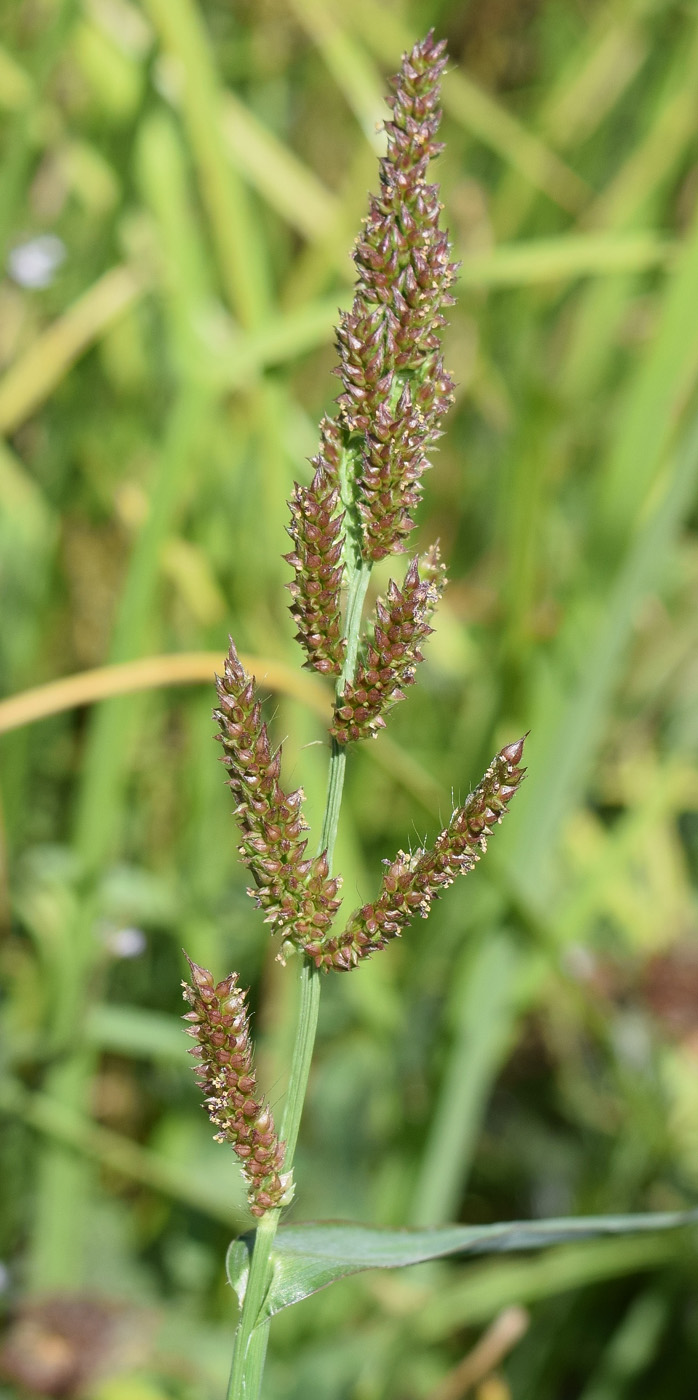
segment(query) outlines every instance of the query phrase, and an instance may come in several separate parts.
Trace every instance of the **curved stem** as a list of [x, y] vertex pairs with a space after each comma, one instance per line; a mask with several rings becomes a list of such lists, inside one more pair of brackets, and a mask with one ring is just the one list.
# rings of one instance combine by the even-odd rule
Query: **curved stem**
[[[281, 1214], [280, 1210], [267, 1212], [257, 1227], [244, 1302], [236, 1338], [227, 1400], [258, 1400], [269, 1334], [269, 1320], [260, 1317], [271, 1279], [273, 1245]], [[319, 1008], [321, 973], [308, 959], [303, 957], [300, 968], [300, 1004], [281, 1136], [286, 1145], [284, 1171], [292, 1168], [315, 1042]], [[337, 687], [338, 694], [347, 680], [353, 678], [357, 660], [362, 612], [371, 570], [371, 563], [362, 561], [350, 569], [345, 630], [347, 645], [344, 663]], [[325, 851], [331, 868], [337, 834], [346, 766], [346, 747], [332, 740], [327, 796], [319, 850]]]

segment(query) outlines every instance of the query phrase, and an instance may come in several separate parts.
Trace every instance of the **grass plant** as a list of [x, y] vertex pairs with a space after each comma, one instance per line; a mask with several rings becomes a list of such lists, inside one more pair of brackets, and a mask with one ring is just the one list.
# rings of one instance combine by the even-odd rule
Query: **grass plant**
[[[499, 6], [323, 1], [242, 5], [91, 2], [7, 6], [0, 28], [0, 237], [6, 261], [0, 292], [1, 843], [2, 1015], [0, 1258], [6, 1263], [3, 1392], [208, 1400], [226, 1387], [236, 1303], [221, 1266], [230, 1235], [246, 1235], [229, 1264], [241, 1294], [254, 1221], [227, 1151], [209, 1140], [177, 1025], [181, 951], [250, 987], [259, 1081], [283, 1140], [294, 1137], [302, 1096], [282, 1104], [299, 1014], [299, 988], [248, 903], [212, 750], [208, 680], [229, 629], [265, 696], [272, 752], [282, 741], [288, 786], [303, 784], [311, 830], [323, 829], [330, 697], [321, 677], [302, 676], [283, 595], [286, 506], [296, 480], [309, 490], [319, 421], [331, 408], [332, 327], [352, 296], [349, 250], [374, 179], [385, 76], [430, 24], [450, 41], [439, 178], [460, 272], [443, 347], [457, 395], [425, 492], [413, 554], [439, 537], [450, 580], [417, 682], [378, 738], [352, 745], [334, 857], [348, 913], [372, 892], [384, 854], [431, 840], [504, 744], [527, 729], [528, 776], [484, 862], [405, 937], [346, 974], [306, 972], [305, 1016], [322, 981], [317, 1040], [295, 1160], [296, 1201], [277, 1238], [280, 1279], [311, 1268], [297, 1222], [310, 1217], [485, 1231], [494, 1221], [675, 1213], [695, 1201], [696, 564], [695, 85], [698, 30], [691, 8], [623, 0], [584, 11], [565, 2], [505, 17]], [[445, 1255], [424, 1266], [356, 1272], [273, 1315], [264, 1384], [269, 1400], [450, 1396], [691, 1398], [695, 1368], [695, 1254], [690, 1232], [570, 1240], [516, 1257]], [[17, 279], [15, 253], [46, 232], [61, 239], [66, 257], [43, 287]], [[26, 1371], [32, 1353], [64, 1357], [63, 1381]], [[387, 595], [391, 561], [376, 561], [365, 610]], [[103, 1311], [91, 1352], [80, 1330], [96, 1297]]]

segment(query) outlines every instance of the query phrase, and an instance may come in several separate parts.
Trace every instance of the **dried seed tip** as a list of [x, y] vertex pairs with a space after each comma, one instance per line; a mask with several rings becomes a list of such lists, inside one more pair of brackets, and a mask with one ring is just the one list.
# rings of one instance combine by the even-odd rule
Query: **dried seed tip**
[[331, 733], [339, 744], [366, 737], [374, 737], [385, 725], [384, 714], [404, 696], [401, 687], [414, 683], [416, 665], [423, 660], [420, 646], [433, 630], [430, 623], [446, 582], [445, 569], [440, 560], [438, 545], [433, 545], [421, 562], [415, 557], [408, 567], [402, 590], [391, 580], [386, 601], [378, 600], [373, 625], [373, 635], [365, 647], [354, 683], [346, 683], [337, 700]]
[[247, 1008], [247, 994], [239, 986], [236, 972], [215, 984], [211, 973], [192, 962], [185, 953], [192, 972], [193, 985], [187, 989], [192, 1007], [196, 1022], [185, 1029], [198, 1041], [191, 1052], [199, 1061], [195, 1070], [209, 1118], [216, 1129], [213, 1140], [230, 1144], [241, 1162], [243, 1176], [247, 1184], [250, 1209], [257, 1217], [284, 1204], [288, 1193], [288, 1175], [281, 1176], [285, 1147], [278, 1141], [269, 1107], [256, 1096], [256, 1082]]
[[316, 940], [305, 950], [319, 969], [346, 971], [402, 933], [416, 915], [426, 918], [433, 903], [459, 874], [469, 874], [485, 851], [490, 826], [500, 821], [523, 778], [525, 772], [517, 766], [523, 752], [524, 739], [502, 749], [493, 760], [480, 783], [461, 806], [455, 810], [447, 827], [442, 830], [431, 848], [420, 847], [409, 853], [402, 851], [387, 865], [378, 899], [354, 912], [341, 935]]
[[441, 592], [447, 583], [446, 572], [446, 567], [441, 558], [440, 541], [436, 540], [419, 559], [419, 572], [422, 579], [431, 584]]
[[288, 585], [293, 599], [291, 612], [298, 627], [297, 637], [306, 652], [306, 666], [325, 674], [340, 674], [346, 644], [342, 636], [341, 619], [341, 585], [343, 572], [341, 528], [344, 517], [341, 508], [339, 486], [339, 463], [342, 446], [342, 436], [338, 423], [326, 418], [320, 424], [321, 444], [318, 456], [312, 461], [315, 471], [310, 487], [296, 485], [290, 505], [291, 523], [288, 529], [295, 549], [284, 558], [294, 569], [294, 581]]
[[302, 789], [287, 794], [280, 784], [280, 750], [272, 756], [267, 731], [255, 693], [254, 679], [243, 669], [232, 641], [222, 678], [217, 679], [219, 708], [213, 713], [219, 726], [229, 784], [235, 800], [235, 814], [243, 837], [239, 849], [243, 862], [249, 867], [255, 886], [249, 891], [275, 931], [299, 946], [308, 938], [327, 931], [341, 902], [334, 897], [338, 886], [329, 879], [325, 857], [303, 860], [307, 843], [302, 834], [307, 829], [300, 812], [303, 799]]

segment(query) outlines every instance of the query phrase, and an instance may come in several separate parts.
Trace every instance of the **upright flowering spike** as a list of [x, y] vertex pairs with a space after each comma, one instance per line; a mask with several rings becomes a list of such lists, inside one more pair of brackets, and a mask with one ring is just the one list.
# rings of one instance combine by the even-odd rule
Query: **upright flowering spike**
[[269, 1107], [257, 1096], [246, 995], [238, 985], [238, 976], [234, 972], [215, 986], [211, 973], [197, 965], [185, 954], [190, 967], [193, 985], [183, 982], [183, 996], [191, 1009], [183, 1019], [188, 1022], [187, 1033], [197, 1042], [191, 1052], [197, 1060], [195, 1072], [211, 1122], [216, 1128], [215, 1141], [229, 1143], [241, 1162], [252, 1214], [258, 1217], [290, 1200], [292, 1173], [283, 1174], [284, 1145], [278, 1141]]
[[[341, 634], [342, 547], [372, 560], [403, 551], [413, 525], [412, 514], [421, 497], [420, 477], [429, 465], [427, 453], [440, 434], [438, 423], [453, 397], [453, 384], [442, 363], [439, 338], [456, 270], [446, 233], [440, 229], [438, 188], [426, 182], [429, 160], [438, 154], [440, 77], [445, 66], [445, 43], [436, 43], [431, 33], [404, 57], [389, 99], [393, 118], [385, 123], [389, 150], [380, 164], [380, 194], [370, 199], [368, 219], [352, 253], [359, 274], [351, 310], [342, 315], [337, 330], [338, 374], [342, 382], [338, 419], [322, 421], [320, 449], [310, 487], [294, 486], [289, 532], [295, 548], [286, 558], [294, 570], [292, 613], [298, 625], [297, 637], [307, 653], [307, 665], [326, 674], [340, 675], [345, 647]], [[341, 514], [340, 490], [348, 513]], [[350, 539], [342, 541], [343, 523]]]
[[376, 735], [385, 725], [384, 713], [395, 703], [404, 698], [402, 687], [415, 683], [416, 664], [423, 660], [419, 645], [432, 631], [429, 621], [445, 586], [445, 570], [440, 561], [438, 545], [434, 545], [423, 558], [421, 578], [418, 560], [414, 559], [408, 568], [402, 590], [391, 580], [386, 602], [377, 601], [373, 636], [359, 665], [355, 682], [345, 684], [336, 704], [331, 734], [340, 743]]
[[257, 887], [248, 891], [266, 913], [268, 922], [287, 939], [298, 945], [325, 933], [341, 903], [336, 897], [341, 881], [329, 878], [326, 854], [308, 860], [305, 855], [307, 843], [302, 834], [308, 828], [301, 815], [303, 796], [301, 788], [286, 794], [279, 784], [281, 749], [272, 755], [267, 732], [255, 694], [255, 680], [245, 672], [231, 639], [223, 677], [217, 677], [219, 708], [213, 712], [222, 732], [217, 736], [224, 747], [223, 761], [229, 772], [229, 785], [236, 799], [236, 814], [243, 835], [239, 850], [242, 860], [250, 869]]
[[427, 918], [433, 901], [461, 874], [469, 873], [486, 850], [488, 833], [502, 818], [526, 771], [519, 766], [525, 743], [522, 739], [505, 747], [494, 759], [477, 788], [453, 814], [448, 825], [438, 836], [432, 849], [420, 848], [411, 855], [401, 851], [385, 872], [381, 893], [375, 902], [365, 905], [354, 913], [342, 933], [305, 944], [305, 950], [320, 969], [350, 970], [361, 960], [399, 936], [416, 915]]
[[411, 513], [421, 497], [420, 477], [429, 464], [426, 453], [439, 434], [439, 420], [451, 401], [453, 386], [440, 357], [439, 332], [445, 323], [443, 309], [453, 301], [450, 291], [457, 267], [449, 261], [450, 247], [446, 233], [439, 229], [440, 206], [437, 187], [426, 183], [427, 164], [442, 148], [435, 139], [440, 120], [440, 78], [445, 66], [445, 43], [435, 43], [432, 32], [406, 56], [393, 83], [394, 93], [388, 100], [394, 115], [386, 124], [388, 152], [380, 167], [381, 195], [371, 198], [368, 218], [353, 255], [359, 275], [352, 311], [344, 315], [337, 333], [343, 391], [339, 399], [342, 426], [357, 444], [362, 461], [355, 495], [362, 522], [364, 558], [376, 560], [389, 553], [404, 551], [406, 538], [413, 526]]
[[341, 634], [340, 590], [343, 571], [341, 527], [344, 517], [340, 511], [339, 460], [341, 449], [341, 435], [337, 423], [326, 418], [321, 425], [321, 449], [313, 464], [315, 471], [310, 487], [302, 487], [296, 483], [290, 504], [291, 524], [288, 530], [294, 545], [293, 551], [283, 557], [295, 570], [295, 579], [288, 586], [294, 600], [290, 610], [299, 628], [296, 637], [306, 651], [306, 666], [325, 674], [340, 674], [346, 644]]

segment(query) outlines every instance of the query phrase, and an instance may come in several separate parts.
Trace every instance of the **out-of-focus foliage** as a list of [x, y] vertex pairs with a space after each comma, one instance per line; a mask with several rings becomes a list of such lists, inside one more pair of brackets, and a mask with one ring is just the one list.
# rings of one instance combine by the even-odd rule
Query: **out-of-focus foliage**
[[[221, 977], [234, 966], [252, 989], [262, 1077], [273, 1103], [283, 1095], [295, 991], [246, 892], [212, 732], [209, 652], [224, 653], [229, 628], [246, 655], [298, 667], [285, 591], [286, 500], [317, 446], [316, 423], [335, 393], [331, 323], [350, 295], [350, 247], [375, 178], [384, 80], [412, 38], [433, 23], [451, 46], [440, 179], [462, 273], [445, 352], [460, 387], [420, 514], [419, 548], [439, 537], [451, 581], [418, 683], [382, 737], [352, 757], [338, 856], [349, 904], [376, 891], [381, 859], [436, 827], [500, 745], [529, 728], [529, 778], [483, 865], [400, 943], [351, 975], [327, 978], [292, 1218], [338, 1217], [397, 1225], [684, 1207], [698, 1190], [698, 609], [698, 12], [692, 3], [455, 0], [17, 0], [0, 8], [0, 432], [0, 666], [6, 696], [93, 668], [182, 653], [198, 686], [164, 685], [156, 664], [147, 689], [64, 710], [50, 691], [47, 717], [29, 726], [28, 700], [1, 711], [2, 893], [1, 1237], [5, 1388], [118, 1400], [204, 1400], [222, 1393], [231, 1347], [235, 1300], [223, 1277], [226, 1242], [250, 1221], [231, 1154], [211, 1142], [179, 1032], [181, 944]], [[695, 1393], [698, 1294], [692, 1241], [670, 1236], [569, 1245], [549, 1255], [350, 1279], [274, 1319], [268, 1400], [434, 1400], [687, 1399]], [[328, 761], [322, 719], [282, 668], [271, 708], [291, 784], [302, 781], [317, 830]], [[462, 1362], [486, 1328], [486, 1348]]]

